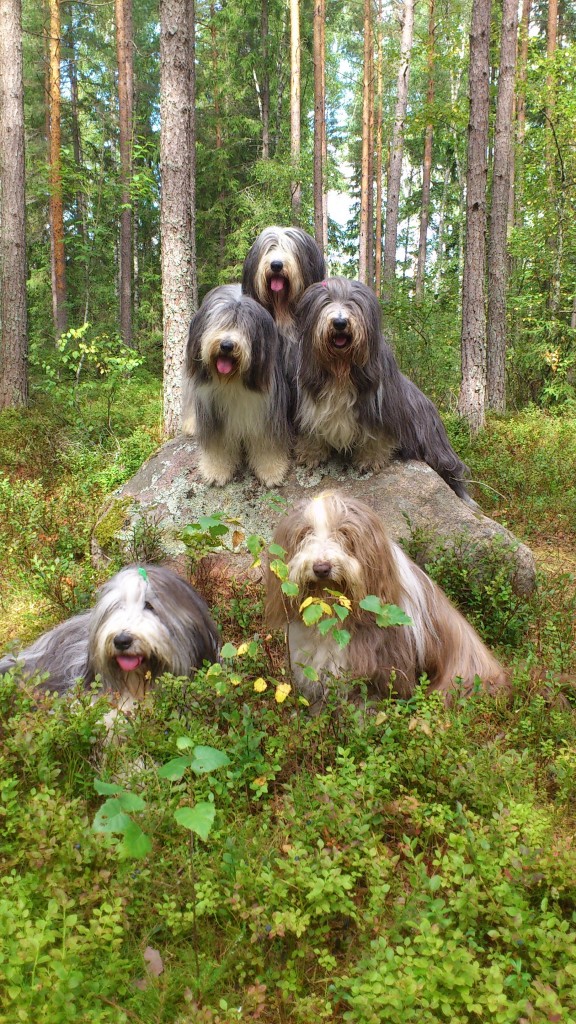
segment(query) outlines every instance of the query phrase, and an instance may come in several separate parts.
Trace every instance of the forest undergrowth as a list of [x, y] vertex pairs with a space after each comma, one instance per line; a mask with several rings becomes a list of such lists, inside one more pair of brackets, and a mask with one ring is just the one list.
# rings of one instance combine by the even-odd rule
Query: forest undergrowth
[[[423, 691], [409, 701], [380, 701], [368, 714], [338, 698], [315, 719], [287, 688], [280, 638], [263, 632], [261, 588], [233, 582], [214, 610], [228, 644], [223, 667], [202, 670], [192, 682], [167, 678], [110, 745], [103, 742], [102, 700], [45, 698], [7, 677], [0, 684], [0, 1022], [194, 1024], [342, 1021], [359, 1023], [572, 1021], [576, 1020], [576, 849], [573, 842], [576, 780], [574, 611], [576, 600], [574, 525], [576, 464], [576, 418], [530, 410], [490, 422], [486, 433], [473, 441], [456, 421], [447, 420], [452, 442], [472, 468], [476, 496], [488, 514], [503, 522], [536, 551], [540, 567], [538, 590], [529, 601], [517, 599], [499, 568], [471, 580], [454, 555], [439, 551], [430, 569], [511, 668], [515, 683], [510, 701], [478, 696], [447, 710]], [[160, 441], [160, 396], [157, 381], [141, 371], [123, 387], [121, 404], [87, 390], [67, 401], [45, 394], [26, 413], [11, 412], [0, 417], [0, 539], [3, 569], [0, 584], [0, 643], [30, 638], [88, 604], [104, 573], [93, 570], [88, 553], [91, 528], [105, 496], [135, 471]], [[205, 815], [198, 830], [184, 823], [190, 811]], [[112, 818], [101, 817], [105, 799], [115, 802]]]

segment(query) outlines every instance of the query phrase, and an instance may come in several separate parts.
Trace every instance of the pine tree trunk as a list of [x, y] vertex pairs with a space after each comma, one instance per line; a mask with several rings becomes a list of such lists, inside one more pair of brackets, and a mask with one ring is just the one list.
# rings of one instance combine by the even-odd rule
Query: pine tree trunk
[[404, 0], [403, 7], [400, 64], [397, 82], [397, 95], [394, 124], [389, 161], [386, 210], [386, 218], [383, 263], [383, 281], [393, 281], [395, 276], [397, 237], [404, 140], [404, 129], [407, 106], [410, 69], [410, 60], [413, 38], [414, 14], [414, 0]]
[[120, 331], [122, 339], [127, 346], [132, 347], [132, 218], [131, 195], [132, 166], [133, 100], [133, 49], [132, 0], [115, 0], [117, 65], [118, 69], [119, 133], [121, 202], [119, 254], [120, 298]]
[[507, 326], [506, 321], [506, 301], [509, 271], [507, 245], [508, 216], [514, 151], [513, 142], [513, 109], [514, 97], [518, 7], [517, 0], [504, 0], [503, 7], [495, 130], [489, 241], [488, 270], [487, 389], [487, 405], [495, 411], [504, 412], [506, 404], [505, 371]]
[[268, 0], [261, 0], [261, 25], [262, 59], [261, 101], [262, 111], [262, 159], [269, 159], [270, 153], [270, 94], [268, 60], [269, 27], [268, 6]]
[[554, 136], [554, 125], [556, 102], [555, 76], [550, 68], [556, 53], [558, 29], [558, 0], [549, 0], [547, 32], [547, 57], [549, 68], [546, 80], [546, 152], [545, 156], [548, 184], [547, 200], [550, 208], [560, 207], [557, 211], [557, 221], [556, 234], [549, 233], [548, 248], [553, 257], [552, 268], [550, 273], [548, 303], [550, 311], [554, 316], [558, 312], [560, 301], [560, 254], [563, 243], [563, 227], [561, 215], [562, 198], [558, 204], [556, 178], [556, 163], [557, 157]]
[[519, 34], [519, 45], [517, 75], [516, 122], [516, 150], [514, 176], [514, 224], [520, 227], [523, 217], [523, 204], [522, 200], [524, 180], [523, 159], [523, 151], [526, 129], [526, 90], [527, 70], [531, 0], [523, 0]]
[[486, 321], [485, 298], [486, 248], [486, 199], [489, 99], [489, 53], [491, 0], [474, 0], [470, 36], [469, 107], [466, 208], [466, 233], [462, 291], [461, 378], [458, 411], [467, 421], [472, 432], [476, 433], [483, 428], [485, 420], [486, 380]]
[[190, 55], [189, 16], [187, 0], [160, 0], [160, 91], [161, 219], [161, 256], [163, 312], [164, 388], [164, 429], [166, 436], [174, 436], [180, 428], [181, 410], [181, 381], [184, 352], [192, 311], [191, 292], [190, 155], [189, 151], [190, 95]]
[[313, 186], [315, 239], [324, 252], [324, 175], [323, 156], [325, 149], [324, 139], [326, 130], [325, 121], [325, 102], [323, 65], [324, 67], [323, 32], [323, 26], [325, 19], [325, 0], [315, 0], [313, 31], [314, 83], [314, 165]]
[[364, 18], [363, 25], [364, 47], [363, 70], [362, 142], [360, 210], [359, 255], [359, 268], [358, 275], [361, 282], [370, 286], [372, 282], [370, 275], [370, 253], [372, 242], [372, 235], [370, 219], [371, 204], [370, 200], [373, 184], [371, 170], [373, 163], [373, 139], [371, 114], [372, 106], [372, 21], [371, 0], [364, 0]]
[[290, 0], [291, 78], [290, 109], [291, 153], [292, 166], [297, 172], [291, 187], [292, 222], [296, 225], [300, 224], [301, 214], [301, 184], [299, 178], [300, 171], [301, 139], [301, 82], [300, 59], [300, 29], [299, 0]]
[[188, 26], [189, 44], [188, 53], [189, 65], [188, 69], [189, 107], [188, 138], [189, 164], [190, 237], [191, 287], [191, 300], [192, 312], [197, 311], [199, 302], [196, 233], [196, 170], [197, 164], [196, 145], [196, 0], [188, 0]]
[[50, 15], [48, 48], [49, 52], [48, 80], [49, 140], [50, 192], [50, 217], [53, 317], [56, 339], [67, 330], [66, 285], [66, 276], [61, 158], [61, 97], [60, 64], [61, 39], [60, 30], [60, 0], [49, 0], [49, 11]]
[[415, 280], [415, 297], [419, 301], [423, 298], [425, 270], [427, 249], [427, 235], [430, 212], [431, 176], [432, 160], [433, 136], [432, 112], [435, 89], [434, 77], [435, 53], [435, 0], [429, 0], [428, 43], [427, 63], [428, 67], [428, 80], [426, 101], [428, 116], [425, 134], [422, 177], [422, 192], [418, 256]]
[[376, 100], [376, 131], [375, 135], [376, 159], [375, 230], [374, 261], [374, 270], [375, 292], [379, 297], [381, 290], [382, 255], [382, 201], [383, 145], [382, 135], [383, 127], [383, 94], [382, 71], [382, 0], [379, 0], [378, 7], [377, 36]]
[[2, 184], [0, 191], [0, 298], [1, 320], [0, 363], [0, 410], [26, 405], [28, 396], [27, 383], [27, 341], [25, 189], [24, 116], [21, 5], [20, 0], [0, 0], [0, 180]]

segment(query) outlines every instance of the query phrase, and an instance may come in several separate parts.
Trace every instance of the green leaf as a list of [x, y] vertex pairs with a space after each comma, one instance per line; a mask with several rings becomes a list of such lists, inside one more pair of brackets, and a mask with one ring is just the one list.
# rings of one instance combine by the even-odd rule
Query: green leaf
[[228, 642], [224, 644], [222, 648], [220, 653], [223, 658], [227, 659], [235, 657], [237, 653], [237, 648], [233, 644]]
[[270, 543], [268, 550], [270, 554], [274, 555], [283, 560], [287, 553], [285, 549], [281, 546], [275, 543]]
[[123, 840], [121, 847], [126, 856], [137, 859], [145, 857], [152, 850], [152, 843], [150, 839], [142, 830], [136, 822], [130, 820], [124, 831]]
[[285, 595], [290, 597], [294, 597], [298, 596], [299, 588], [297, 584], [291, 581], [287, 580], [281, 584], [281, 590]]
[[325, 636], [332, 628], [338, 624], [338, 620], [334, 617], [330, 617], [319, 622], [317, 626], [318, 630], [322, 636]]
[[172, 781], [177, 781], [181, 779], [185, 772], [192, 762], [192, 755], [172, 759], [158, 769], [158, 773], [159, 777], [168, 779]]
[[212, 747], [206, 746], [196, 746], [194, 749], [194, 758], [190, 766], [196, 774], [205, 774], [216, 770], [230, 764], [230, 759], [224, 752]]
[[289, 568], [284, 561], [277, 559], [270, 561], [270, 569], [279, 579], [284, 581], [287, 580], [289, 573]]
[[344, 621], [350, 614], [349, 609], [342, 605], [337, 603], [333, 605], [333, 610], [340, 620], [340, 621]]
[[339, 630], [335, 629], [333, 633], [334, 638], [336, 642], [340, 648], [344, 648], [350, 642], [351, 636], [350, 632], [344, 629]]
[[323, 610], [319, 604], [310, 604], [302, 611], [302, 618], [305, 624], [309, 626], [318, 622], [323, 617]]
[[318, 681], [319, 676], [316, 670], [311, 666], [304, 666], [302, 669], [302, 673], [305, 677], [311, 681]]
[[94, 779], [94, 788], [96, 792], [102, 795], [116, 795], [122, 793], [123, 789], [120, 785], [107, 783], [98, 779]]
[[381, 614], [383, 608], [385, 607], [381, 601], [380, 598], [375, 595], [368, 595], [360, 601], [359, 604], [362, 609], [372, 612], [376, 614]]
[[178, 737], [176, 741], [176, 745], [179, 750], [182, 750], [190, 748], [194, 746], [194, 741], [190, 737], [182, 735]]
[[127, 812], [143, 810], [146, 806], [144, 799], [138, 795], [128, 792], [124, 792], [118, 795], [118, 801], [122, 809]]
[[213, 803], [205, 802], [199, 802], [193, 807], [181, 807], [176, 810], [174, 816], [177, 823], [199, 835], [203, 840], [207, 840], [215, 819], [215, 807]]
[[255, 558], [259, 556], [265, 544], [264, 539], [259, 535], [249, 535], [246, 539], [245, 543], [247, 548], [250, 553]]
[[128, 825], [131, 821], [130, 817], [123, 811], [119, 801], [111, 799], [105, 802], [97, 812], [94, 818], [92, 829], [97, 832], [112, 833], [124, 833]]

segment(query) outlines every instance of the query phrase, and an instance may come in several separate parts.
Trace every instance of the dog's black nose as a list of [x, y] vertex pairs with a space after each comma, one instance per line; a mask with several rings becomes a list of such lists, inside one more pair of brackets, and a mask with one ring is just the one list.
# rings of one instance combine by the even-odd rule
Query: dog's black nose
[[220, 343], [220, 351], [226, 353], [230, 353], [234, 348], [234, 341], [228, 338], [224, 338]]
[[279, 260], [273, 260], [270, 264], [271, 270], [275, 273], [280, 273], [283, 268], [283, 261]]
[[314, 573], [317, 578], [329, 578], [332, 568], [332, 564], [328, 561], [319, 561], [312, 564], [314, 565], [312, 567]]
[[340, 331], [345, 330], [348, 325], [348, 319], [344, 317], [335, 317], [332, 321], [333, 326], [335, 330]]
[[134, 639], [132, 635], [127, 632], [122, 632], [113, 637], [113, 643], [116, 649], [120, 651], [124, 651], [131, 647]]

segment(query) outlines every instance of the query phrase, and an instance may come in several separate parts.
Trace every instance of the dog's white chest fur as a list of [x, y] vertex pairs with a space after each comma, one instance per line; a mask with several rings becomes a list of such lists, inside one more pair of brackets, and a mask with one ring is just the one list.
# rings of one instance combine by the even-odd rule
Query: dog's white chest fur
[[[313, 627], [306, 626], [301, 620], [295, 620], [288, 624], [288, 644], [291, 668], [295, 685], [299, 691], [311, 705], [317, 704], [318, 710], [326, 694], [332, 676], [338, 677], [346, 673], [348, 666], [348, 655], [347, 648], [341, 648], [330, 634], [323, 636]], [[312, 667], [318, 675], [318, 680], [311, 680], [302, 672], [305, 667]]]
[[223, 421], [225, 434], [242, 439], [262, 435], [265, 425], [269, 400], [267, 395], [247, 389], [240, 380], [222, 381], [214, 380], [197, 386], [197, 400], [213, 408]]
[[300, 427], [303, 433], [314, 434], [338, 451], [348, 450], [365, 440], [366, 431], [359, 423], [356, 410], [357, 392], [353, 384], [348, 381], [339, 386], [332, 388], [315, 399], [303, 392], [299, 409]]

